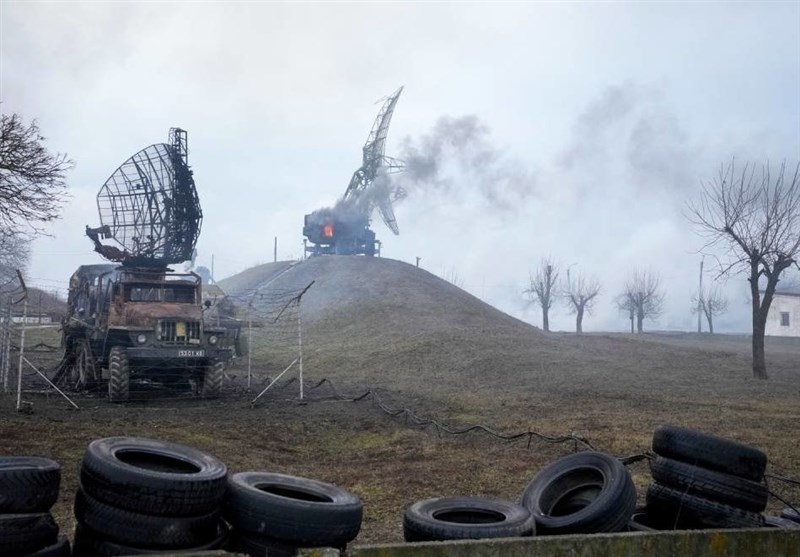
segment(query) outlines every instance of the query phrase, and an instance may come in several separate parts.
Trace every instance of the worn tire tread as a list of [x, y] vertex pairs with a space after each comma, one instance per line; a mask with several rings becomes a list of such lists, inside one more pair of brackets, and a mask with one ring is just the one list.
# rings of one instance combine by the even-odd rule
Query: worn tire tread
[[681, 427], [671, 426], [659, 426], [654, 432], [652, 449], [658, 455], [708, 469], [733, 475], [759, 483], [763, 478], [767, 462], [766, 454], [758, 449], [727, 439]]
[[683, 520], [687, 520], [694, 525], [716, 528], [759, 528], [764, 526], [764, 516], [760, 514], [710, 500], [662, 485], [658, 483], [652, 483], [646, 493], [647, 507], [665, 512], [674, 513]]
[[0, 458], [0, 513], [5, 514], [48, 512], [58, 498], [61, 478], [61, 468], [58, 463], [50, 459], [38, 457], [10, 456]]
[[166, 549], [197, 546], [209, 542], [213, 536], [214, 528], [218, 522], [218, 510], [203, 515], [191, 517], [167, 517], [134, 512], [108, 505], [91, 497], [79, 489], [76, 495], [74, 510], [76, 519], [87, 528], [108, 540], [125, 545], [138, 545]]

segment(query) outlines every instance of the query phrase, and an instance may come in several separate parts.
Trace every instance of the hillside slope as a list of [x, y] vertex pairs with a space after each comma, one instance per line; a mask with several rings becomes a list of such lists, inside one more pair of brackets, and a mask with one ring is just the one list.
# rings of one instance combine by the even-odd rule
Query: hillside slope
[[[261, 265], [219, 283], [231, 295], [276, 291], [298, 290], [315, 281], [302, 302], [305, 368], [310, 378], [328, 377], [352, 387], [382, 387], [424, 397], [430, 396], [432, 384], [441, 400], [459, 399], [463, 405], [474, 398], [524, 396], [528, 404], [554, 397], [585, 396], [623, 396], [633, 391], [658, 401], [668, 396], [702, 398], [752, 393], [748, 354], [709, 347], [672, 346], [624, 336], [549, 334], [497, 310], [464, 291], [426, 271], [402, 262], [381, 258], [327, 256], [310, 259], [294, 265], [285, 262]], [[781, 392], [798, 379], [793, 354], [777, 354], [770, 363], [773, 380], [757, 387], [761, 392]]]

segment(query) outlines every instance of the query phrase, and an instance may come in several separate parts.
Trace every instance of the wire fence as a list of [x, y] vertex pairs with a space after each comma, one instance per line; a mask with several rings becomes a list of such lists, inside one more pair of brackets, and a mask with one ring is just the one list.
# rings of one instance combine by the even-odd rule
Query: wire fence
[[[16, 397], [16, 411], [30, 411], [32, 407], [31, 403], [23, 400], [23, 394], [37, 392], [37, 387], [44, 387], [46, 393], [56, 392], [74, 407], [78, 408], [77, 404], [65, 393], [54, 384], [42, 369], [38, 359], [43, 352], [49, 353], [54, 351], [55, 347], [41, 341], [30, 343], [37, 338], [36, 333], [42, 328], [40, 315], [30, 315], [28, 311], [29, 305], [29, 292], [21, 272], [17, 269], [14, 274], [8, 275], [0, 286], [0, 383], [4, 394], [14, 393]], [[33, 338], [26, 339], [27, 334], [33, 334]]]
[[258, 393], [250, 404], [254, 404], [283, 377], [292, 372], [302, 379], [298, 382], [300, 399], [304, 399], [303, 380], [303, 343], [301, 309], [302, 298], [313, 285], [313, 281], [301, 289], [256, 289], [238, 294], [232, 300], [240, 308], [238, 312], [241, 325], [240, 338], [241, 356], [227, 376], [231, 389]]

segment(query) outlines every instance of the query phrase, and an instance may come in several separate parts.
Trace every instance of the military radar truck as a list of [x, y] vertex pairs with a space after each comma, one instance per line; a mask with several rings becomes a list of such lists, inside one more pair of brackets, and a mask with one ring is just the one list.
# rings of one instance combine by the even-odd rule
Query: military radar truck
[[66, 352], [74, 355], [74, 364], [70, 369], [69, 383], [77, 389], [93, 388], [102, 381], [102, 368], [108, 369], [108, 392], [111, 402], [128, 400], [131, 377], [159, 381], [188, 379], [196, 384], [200, 395], [209, 399], [219, 396], [223, 378], [223, 361], [229, 358], [230, 348], [224, 346], [224, 329], [204, 325], [200, 277], [194, 273], [182, 274], [155, 271], [147, 268], [133, 268], [102, 264], [82, 266], [71, 276], [68, 303], [68, 314], [63, 330], [63, 340]]
[[[231, 358], [231, 349], [225, 339], [225, 329], [212, 327], [205, 323], [201, 279], [196, 273], [175, 273], [167, 266], [192, 259], [201, 224], [202, 215], [192, 173], [188, 165], [187, 133], [183, 130], [172, 128], [167, 143], [152, 145], [132, 156], [111, 175], [97, 195], [101, 227], [85, 229], [98, 253], [116, 264], [82, 265], [70, 278], [67, 315], [62, 328], [65, 353], [54, 380], [68, 383], [77, 390], [86, 390], [101, 384], [106, 370], [109, 400], [116, 402], [128, 400], [132, 381], [194, 384], [199, 395], [209, 398], [220, 396], [224, 363]], [[111, 239], [117, 245], [103, 244], [100, 239]]]

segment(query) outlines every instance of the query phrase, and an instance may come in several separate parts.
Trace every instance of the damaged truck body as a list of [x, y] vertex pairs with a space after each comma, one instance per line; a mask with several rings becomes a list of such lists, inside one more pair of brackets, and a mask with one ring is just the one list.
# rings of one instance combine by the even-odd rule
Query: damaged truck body
[[[202, 215], [188, 159], [187, 135], [184, 130], [172, 128], [168, 143], [153, 145], [137, 153], [117, 169], [101, 188], [98, 198], [101, 226], [86, 229], [86, 234], [94, 243], [97, 252], [114, 263], [82, 266], [70, 277], [67, 315], [62, 326], [62, 343], [66, 351], [54, 379], [78, 390], [93, 390], [107, 382], [109, 400], [116, 402], [129, 400], [132, 381], [165, 385], [194, 385], [197, 394], [210, 399], [219, 396], [222, 384], [224, 363], [232, 356], [225, 329], [204, 323], [205, 306], [202, 301], [202, 280], [195, 272], [175, 273], [167, 265], [191, 260], [199, 233]], [[111, 239], [116, 245], [103, 244], [100, 239]]]

